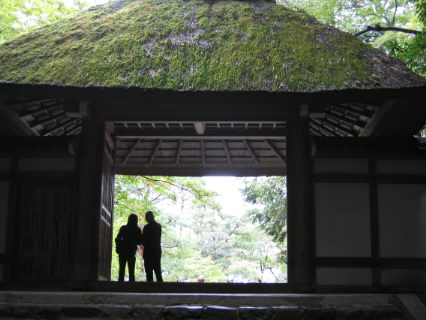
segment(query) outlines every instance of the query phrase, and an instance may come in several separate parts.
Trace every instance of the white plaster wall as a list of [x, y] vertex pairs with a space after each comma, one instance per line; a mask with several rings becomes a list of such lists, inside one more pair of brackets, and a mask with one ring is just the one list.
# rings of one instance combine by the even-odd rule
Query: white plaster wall
[[371, 254], [370, 231], [369, 198], [369, 191], [368, 184], [364, 183], [315, 183], [315, 191], [316, 247], [316, 254], [320, 257], [369, 257]]
[[378, 187], [378, 201], [379, 215], [380, 237], [380, 251], [381, 257], [421, 258], [426, 258], [426, 185], [416, 184], [380, 184]]
[[320, 267], [316, 269], [317, 285], [371, 285], [372, 281], [372, 276], [371, 269], [367, 268], [347, 268], [325, 267]]

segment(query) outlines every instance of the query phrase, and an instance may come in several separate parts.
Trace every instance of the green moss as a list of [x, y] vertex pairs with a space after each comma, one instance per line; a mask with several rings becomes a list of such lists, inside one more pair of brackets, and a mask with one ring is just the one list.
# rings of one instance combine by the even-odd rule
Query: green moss
[[372, 67], [364, 54], [368, 47], [350, 35], [330, 28], [319, 23], [309, 16], [269, 2], [221, 1], [210, 3], [200, 0], [139, 0], [115, 9], [107, 6], [81, 14], [73, 18], [41, 28], [0, 46], [0, 81], [10, 81], [24, 83], [48, 83], [78, 86], [110, 86], [156, 88], [164, 88], [180, 90], [256, 90], [279, 91], [304, 91], [373, 86]]

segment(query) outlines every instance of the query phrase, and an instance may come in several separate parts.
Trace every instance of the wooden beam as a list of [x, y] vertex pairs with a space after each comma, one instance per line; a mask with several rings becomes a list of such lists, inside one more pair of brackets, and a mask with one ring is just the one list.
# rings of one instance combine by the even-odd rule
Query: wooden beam
[[160, 138], [157, 142], [155, 147], [151, 155], [149, 160], [148, 165], [151, 165], [152, 164], [156, 154], [161, 144], [162, 140]]
[[138, 145], [141, 141], [143, 139], [139, 138], [134, 144], [128, 153], [125, 157], [122, 162], [122, 165], [125, 165], [130, 158], [133, 152], [134, 152]]
[[97, 280], [97, 255], [98, 233], [97, 229], [100, 209], [101, 195], [102, 159], [103, 161], [105, 138], [104, 123], [90, 119], [83, 120], [83, 127], [80, 152], [79, 157], [80, 165], [78, 189], [78, 207], [75, 220], [76, 221], [75, 232], [73, 271], [73, 282], [72, 287], [77, 290], [88, 290], [91, 281]]
[[224, 147], [225, 153], [227, 157], [228, 163], [232, 164], [232, 160], [230, 152], [226, 142], [226, 140], [222, 140], [223, 145]]
[[311, 171], [310, 142], [308, 124], [308, 119], [306, 111], [307, 106], [300, 106], [300, 109], [295, 112], [288, 123], [287, 156], [287, 173], [288, 229], [288, 272], [289, 282], [296, 292], [312, 292], [314, 281], [314, 266], [313, 262], [314, 248], [314, 217], [312, 213], [313, 207], [311, 194], [310, 192], [311, 184], [310, 169]]
[[285, 164], [286, 164], [286, 160], [279, 151], [273, 144], [274, 143], [270, 143], [272, 142], [268, 140], [264, 140], [265, 142], [270, 148], [273, 152], [281, 161], [282, 162]]
[[128, 175], [142, 175], [175, 176], [206, 176], [225, 175], [242, 176], [240, 177], [249, 176], [284, 176], [286, 173], [286, 167], [274, 165], [276, 166], [262, 167], [255, 166], [237, 167], [230, 166], [224, 167], [198, 167], [194, 166], [164, 167], [160, 167], [154, 166], [150, 167], [142, 166], [117, 166], [115, 169], [115, 174]]
[[250, 155], [251, 153], [251, 156], [254, 160], [257, 165], [259, 163], [259, 161], [255, 153], [254, 152], [254, 151], [249, 143], [249, 141], [245, 139], [244, 142], [247, 147], [247, 150], [248, 148]]

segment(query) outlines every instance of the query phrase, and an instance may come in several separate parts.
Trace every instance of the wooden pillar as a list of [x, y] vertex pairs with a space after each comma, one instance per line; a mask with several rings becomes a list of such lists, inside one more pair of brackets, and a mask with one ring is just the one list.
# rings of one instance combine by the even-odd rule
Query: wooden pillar
[[287, 148], [287, 170], [288, 212], [288, 269], [289, 283], [295, 292], [311, 292], [313, 283], [313, 221], [311, 213], [310, 172], [311, 161], [310, 156], [310, 141], [308, 127], [308, 107], [304, 105], [295, 109], [288, 121]]
[[76, 290], [86, 290], [90, 289], [90, 281], [96, 281], [98, 276], [98, 256], [97, 252], [98, 248], [98, 229], [100, 206], [101, 183], [102, 169], [102, 161], [104, 141], [104, 123], [95, 119], [83, 119], [79, 159], [78, 208], [75, 227], [76, 237], [74, 250], [73, 281], [72, 288]]

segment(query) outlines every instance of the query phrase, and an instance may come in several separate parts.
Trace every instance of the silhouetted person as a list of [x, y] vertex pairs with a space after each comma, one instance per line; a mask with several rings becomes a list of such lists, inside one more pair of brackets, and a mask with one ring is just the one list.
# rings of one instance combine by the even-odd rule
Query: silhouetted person
[[130, 214], [126, 225], [121, 226], [118, 234], [115, 240], [116, 244], [116, 251], [119, 256], [119, 277], [118, 281], [124, 281], [124, 278], [126, 263], [128, 264], [129, 277], [129, 281], [135, 281], [135, 266], [137, 245], [140, 245], [142, 242], [142, 237], [141, 230], [138, 226], [138, 217], [134, 214]]
[[144, 261], [144, 266], [146, 274], [146, 278], [148, 282], [153, 282], [153, 272], [155, 272], [157, 282], [163, 282], [161, 271], [161, 237], [162, 229], [160, 224], [155, 221], [153, 211], [148, 211], [145, 216], [145, 220], [149, 223], [144, 226], [142, 236], [142, 244], [144, 247], [143, 255]]

